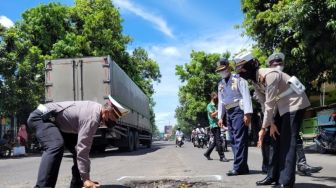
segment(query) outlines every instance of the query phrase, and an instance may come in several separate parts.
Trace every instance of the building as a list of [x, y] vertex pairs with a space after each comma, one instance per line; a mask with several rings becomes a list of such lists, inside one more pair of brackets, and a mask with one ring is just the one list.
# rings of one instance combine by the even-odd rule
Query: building
[[172, 134], [173, 126], [171, 125], [168, 125], [164, 126], [164, 134], [172, 135], [170, 134]]

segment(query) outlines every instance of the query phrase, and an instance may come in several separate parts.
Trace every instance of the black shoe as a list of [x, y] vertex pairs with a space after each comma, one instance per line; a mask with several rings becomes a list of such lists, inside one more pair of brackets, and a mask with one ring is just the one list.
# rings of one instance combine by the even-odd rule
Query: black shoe
[[273, 178], [271, 178], [266, 176], [266, 178], [260, 181], [257, 181], [256, 184], [257, 186], [266, 185], [272, 185], [274, 183], [278, 184], [277, 183]]
[[305, 164], [303, 165], [305, 169], [309, 171], [311, 173], [316, 173], [323, 169], [324, 168], [320, 166], [316, 167], [311, 166], [307, 164]]
[[213, 160], [211, 157], [205, 154], [204, 155], [207, 159], [208, 160]]
[[315, 173], [321, 170], [323, 168], [321, 167], [312, 167], [307, 164], [300, 164], [302, 165], [298, 165], [297, 168], [298, 171], [297, 171], [299, 175], [305, 176], [309, 176], [312, 174], [310, 173]]
[[234, 170], [231, 170], [227, 172], [226, 175], [229, 176], [236, 176], [240, 174], [238, 172]]
[[229, 160], [227, 158], [223, 157], [222, 159], [221, 157], [219, 161], [224, 162], [229, 162]]

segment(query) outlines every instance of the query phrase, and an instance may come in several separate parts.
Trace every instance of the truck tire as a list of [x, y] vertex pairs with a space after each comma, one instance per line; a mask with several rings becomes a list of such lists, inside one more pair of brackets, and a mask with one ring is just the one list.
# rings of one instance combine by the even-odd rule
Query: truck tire
[[127, 149], [130, 153], [131, 152], [134, 150], [134, 135], [132, 131], [130, 129], [128, 132], [128, 144]]
[[147, 148], [151, 148], [152, 142], [152, 138], [151, 136], [150, 140], [147, 141], [146, 146]]
[[139, 135], [138, 131], [134, 131], [134, 150], [138, 150], [139, 146]]

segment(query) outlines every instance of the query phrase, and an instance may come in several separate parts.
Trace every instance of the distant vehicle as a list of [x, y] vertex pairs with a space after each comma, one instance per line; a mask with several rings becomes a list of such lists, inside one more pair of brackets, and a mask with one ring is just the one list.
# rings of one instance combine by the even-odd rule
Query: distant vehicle
[[183, 137], [180, 135], [176, 137], [176, 147], [179, 146], [180, 147], [184, 144], [183, 141]]
[[46, 102], [52, 102], [86, 100], [95, 101], [99, 103], [104, 104], [110, 95], [122, 105], [130, 110], [130, 113], [124, 116], [114, 124], [111, 122], [105, 127], [101, 127], [97, 130], [92, 147], [93, 150], [104, 151], [108, 145], [118, 147], [122, 150], [132, 151], [138, 149], [140, 143], [151, 148], [152, 138], [152, 127], [150, 120], [149, 99], [143, 92], [128, 76], [115, 62], [111, 60], [110, 56], [104, 56], [102, 57], [96, 57], [76, 58], [49, 60], [45, 61], [45, 90]]

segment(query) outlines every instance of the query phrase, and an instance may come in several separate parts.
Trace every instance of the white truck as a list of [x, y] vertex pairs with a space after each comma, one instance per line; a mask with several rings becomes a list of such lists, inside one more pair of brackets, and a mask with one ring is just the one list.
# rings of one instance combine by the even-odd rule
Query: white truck
[[95, 101], [104, 104], [108, 99], [109, 94], [122, 105], [129, 109], [129, 113], [121, 118], [115, 123], [111, 123], [105, 127], [101, 127], [97, 130], [92, 147], [93, 150], [104, 151], [107, 146], [111, 145], [122, 150], [130, 151], [137, 150], [140, 144], [146, 145], [147, 147], [151, 147], [152, 137], [152, 126], [150, 120], [149, 99], [142, 91], [128, 76], [115, 62], [111, 60], [110, 56], [105, 56], [101, 57], [95, 57], [75, 58], [48, 60], [45, 61], [45, 96], [46, 102], [70, 101], [85, 100]]

